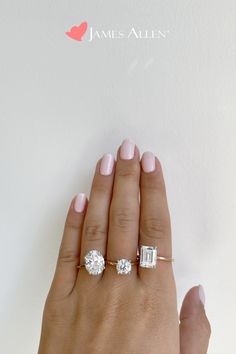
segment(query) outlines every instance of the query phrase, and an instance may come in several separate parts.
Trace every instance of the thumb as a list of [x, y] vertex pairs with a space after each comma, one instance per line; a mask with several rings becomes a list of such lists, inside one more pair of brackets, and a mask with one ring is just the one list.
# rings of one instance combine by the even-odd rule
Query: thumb
[[211, 330], [210, 324], [206, 315], [204, 307], [205, 301], [205, 297], [203, 287], [201, 285], [193, 287], [189, 290], [184, 299], [181, 310], [180, 315], [180, 354], [206, 354], [208, 346]]

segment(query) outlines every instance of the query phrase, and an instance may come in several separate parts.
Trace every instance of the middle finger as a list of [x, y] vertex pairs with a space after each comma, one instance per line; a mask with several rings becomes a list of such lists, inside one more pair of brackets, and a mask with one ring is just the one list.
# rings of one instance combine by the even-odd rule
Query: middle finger
[[139, 190], [140, 168], [140, 156], [139, 151], [135, 144], [131, 140], [125, 139], [118, 151], [115, 176], [113, 189], [113, 193], [110, 207], [109, 220], [109, 226], [107, 252], [107, 259], [109, 260], [116, 261], [120, 259], [128, 259], [134, 261], [136, 261], [139, 231]]

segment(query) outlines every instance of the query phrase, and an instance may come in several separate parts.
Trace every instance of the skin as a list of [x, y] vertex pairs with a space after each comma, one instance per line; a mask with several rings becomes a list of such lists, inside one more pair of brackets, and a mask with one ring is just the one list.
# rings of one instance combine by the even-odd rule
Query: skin
[[54, 278], [44, 308], [41, 337], [38, 354], [112, 354], [206, 354], [210, 335], [210, 325], [199, 297], [198, 286], [193, 287], [185, 297], [179, 318], [177, 310], [176, 291], [172, 263], [159, 261], [156, 269], [144, 269], [134, 264], [130, 275], [118, 275], [114, 266], [107, 265], [103, 273], [97, 276], [89, 275], [85, 268], [77, 269], [77, 265], [83, 263], [85, 254], [92, 249], [100, 250], [106, 259], [113, 260], [124, 258], [135, 260], [138, 244], [157, 246], [159, 255], [172, 258], [171, 241], [171, 226], [164, 180], [160, 162], [156, 157], [156, 170], [147, 174], [143, 170], [138, 149], [136, 145], [134, 159], [124, 160], [120, 158], [119, 147], [112, 175], [102, 176], [99, 171], [101, 158], [97, 163], [89, 199], [83, 212], [77, 213], [74, 208], [74, 198], [71, 203], [66, 220]]

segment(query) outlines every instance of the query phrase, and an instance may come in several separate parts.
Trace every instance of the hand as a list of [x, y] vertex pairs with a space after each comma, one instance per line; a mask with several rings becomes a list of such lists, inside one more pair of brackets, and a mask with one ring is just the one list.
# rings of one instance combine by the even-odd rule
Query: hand
[[171, 243], [171, 227], [163, 175], [159, 160], [150, 152], [144, 153], [140, 165], [140, 156], [137, 145], [125, 139], [117, 154], [117, 162], [109, 153], [98, 161], [88, 202], [84, 194], [80, 194], [73, 199], [66, 219], [65, 228], [53, 281], [45, 304], [39, 350], [39, 354], [137, 354], [141, 353], [156, 354], [206, 354], [210, 332], [210, 326], [204, 311], [202, 287], [195, 287], [190, 290], [183, 303], [180, 318], [180, 325], [177, 311], [175, 282], [171, 262], [159, 261], [156, 269], [143, 268], [138, 265], [133, 265], [130, 275], [118, 275], [115, 266], [107, 264], [104, 271], [96, 276], [88, 273], [85, 267], [77, 268], [77, 265], [84, 263], [84, 256], [91, 250], [99, 250], [106, 259], [115, 261], [122, 258], [136, 260], [138, 245], [157, 246], [159, 255], [172, 258]]

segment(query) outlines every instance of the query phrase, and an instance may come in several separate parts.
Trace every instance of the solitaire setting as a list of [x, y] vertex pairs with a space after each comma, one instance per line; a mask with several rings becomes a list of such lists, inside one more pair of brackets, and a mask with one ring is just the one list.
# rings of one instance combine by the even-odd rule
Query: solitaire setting
[[86, 269], [89, 274], [94, 275], [98, 275], [102, 273], [105, 268], [105, 262], [104, 258], [100, 252], [96, 250], [91, 250], [86, 254], [84, 258], [85, 264], [84, 264]]
[[140, 248], [140, 267], [147, 268], [156, 268], [157, 262], [157, 247], [149, 246], [145, 246], [141, 245]]
[[130, 260], [125, 259], [121, 259], [117, 261], [116, 268], [118, 274], [126, 275], [130, 273], [132, 268], [132, 265]]

